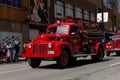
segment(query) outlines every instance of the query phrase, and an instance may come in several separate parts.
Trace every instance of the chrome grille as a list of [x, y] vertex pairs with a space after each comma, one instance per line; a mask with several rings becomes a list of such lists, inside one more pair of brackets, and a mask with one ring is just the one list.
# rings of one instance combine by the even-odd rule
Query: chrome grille
[[120, 45], [120, 40], [115, 39], [112, 41], [113, 45], [112, 43], [113, 47], [114, 48], [118, 48], [119, 43]]
[[47, 52], [47, 44], [33, 44], [33, 53], [40, 54], [46, 54]]
[[116, 40], [116, 47], [119, 47], [120, 41], [120, 39]]

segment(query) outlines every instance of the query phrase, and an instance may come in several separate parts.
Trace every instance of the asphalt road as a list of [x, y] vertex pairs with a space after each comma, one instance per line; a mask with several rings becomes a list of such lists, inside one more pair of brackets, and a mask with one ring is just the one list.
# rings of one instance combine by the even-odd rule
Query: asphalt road
[[35, 69], [33, 69], [29, 66], [27, 62], [20, 62], [8, 64], [0, 64], [0, 80], [120, 80], [120, 57], [118, 56], [113, 56], [109, 57], [105, 57], [103, 61], [95, 63], [91, 61], [89, 57], [84, 59], [79, 59], [75, 64], [70, 67], [66, 69], [57, 69], [56, 64], [56, 62], [52, 61], [43, 61], [40, 67]]

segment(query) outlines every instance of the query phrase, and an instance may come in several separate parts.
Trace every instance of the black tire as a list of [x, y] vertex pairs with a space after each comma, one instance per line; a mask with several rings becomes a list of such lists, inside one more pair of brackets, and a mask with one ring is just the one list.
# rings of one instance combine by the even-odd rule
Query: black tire
[[116, 55], [119, 56], [120, 56], [120, 51], [116, 51]]
[[66, 68], [68, 66], [69, 62], [69, 56], [67, 51], [65, 50], [63, 50], [60, 57], [58, 57], [57, 62], [57, 67], [61, 69]]
[[28, 58], [28, 63], [32, 68], [36, 68], [39, 67], [40, 63], [41, 63], [41, 59], [32, 58]]
[[106, 54], [106, 56], [110, 56], [111, 51], [110, 53], [109, 50]]
[[95, 55], [91, 56], [92, 60], [95, 61], [102, 61], [104, 56], [104, 50], [100, 47], [98, 51], [97, 55]]
[[70, 60], [70, 64], [75, 64], [77, 61], [77, 57], [71, 57]]

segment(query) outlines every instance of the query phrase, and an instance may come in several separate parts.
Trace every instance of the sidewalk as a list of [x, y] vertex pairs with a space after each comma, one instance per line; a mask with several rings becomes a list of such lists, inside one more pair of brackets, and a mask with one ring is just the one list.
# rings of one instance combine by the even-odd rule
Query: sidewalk
[[[15, 62], [18, 62], [25, 61], [25, 58], [19, 57], [18, 61]], [[1, 59], [0, 60], [0, 64], [6, 63], [5, 58]], [[13, 63], [14, 63], [14, 62], [13, 61]]]

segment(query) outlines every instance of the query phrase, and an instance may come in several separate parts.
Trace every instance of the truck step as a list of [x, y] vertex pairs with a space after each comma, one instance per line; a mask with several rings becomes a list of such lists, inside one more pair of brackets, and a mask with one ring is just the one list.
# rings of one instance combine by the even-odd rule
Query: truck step
[[96, 53], [87, 54], [83, 53], [81, 54], [76, 54], [71, 56], [76, 57], [82, 57], [87, 56], [96, 55]]

